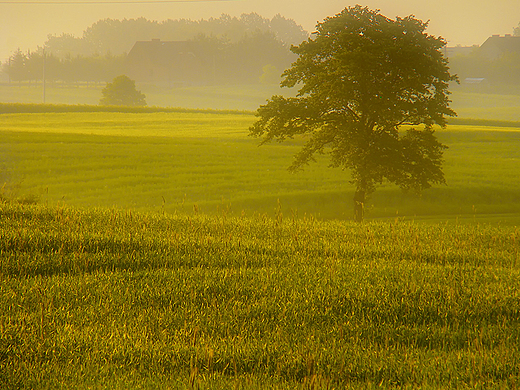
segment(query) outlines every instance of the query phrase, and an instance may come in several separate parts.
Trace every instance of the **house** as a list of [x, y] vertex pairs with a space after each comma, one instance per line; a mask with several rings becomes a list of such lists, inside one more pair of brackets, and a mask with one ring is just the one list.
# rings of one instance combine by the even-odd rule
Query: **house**
[[513, 36], [509, 34], [504, 36], [494, 35], [490, 37], [480, 46], [479, 53], [486, 58], [490, 60], [495, 60], [501, 57], [502, 55], [510, 53], [516, 53], [520, 54], [520, 36]]
[[127, 59], [127, 75], [136, 81], [141, 82], [146, 82], [169, 87], [198, 84], [204, 83], [206, 79], [203, 60], [198, 52], [196, 43], [188, 41], [162, 41], [159, 39], [153, 39], [150, 41], [137, 41], [128, 54]]

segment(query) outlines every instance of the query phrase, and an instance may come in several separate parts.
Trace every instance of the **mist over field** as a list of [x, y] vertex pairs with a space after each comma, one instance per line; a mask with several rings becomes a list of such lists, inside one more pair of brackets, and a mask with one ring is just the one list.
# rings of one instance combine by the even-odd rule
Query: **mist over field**
[[[20, 0], [13, 2], [0, 2], [0, 60], [3, 61], [19, 47], [22, 51], [34, 50], [43, 44], [49, 34], [53, 35], [70, 34], [80, 38], [86, 27], [102, 19], [129, 19], [143, 17], [160, 22], [169, 19], [188, 19], [195, 20], [217, 18], [223, 13], [238, 18], [241, 14], [254, 12], [270, 19], [277, 14], [292, 19], [306, 30], [312, 33], [317, 22], [338, 12], [346, 6], [356, 4], [335, 0], [325, 2], [284, 0], [186, 1], [156, 2], [112, 2], [108, 3], [73, 0], [54, 2], [39, 0], [28, 2]], [[423, 20], [430, 20], [430, 33], [443, 36], [448, 40], [450, 46], [481, 44], [485, 39], [493, 34], [505, 34], [512, 33], [512, 28], [517, 26], [519, 21], [520, 5], [516, 0], [479, 1], [465, 0], [452, 1], [448, 0], [428, 0], [419, 2], [412, 0], [367, 0], [360, 5], [366, 5], [373, 9], [381, 9], [382, 13], [389, 17], [413, 15]]]
[[[409, 389], [516, 389], [520, 383], [520, 7], [518, 0], [367, 0], [367, 8], [345, 5], [343, 1], [286, 0], [0, 1], [0, 389], [72, 388], [85, 389]], [[316, 22], [325, 20], [327, 31], [315, 33]]]
[[[135, 18], [111, 18], [113, 12], [121, 12], [122, 5], [108, 3], [104, 9], [105, 16], [84, 27], [81, 34], [68, 33], [50, 34], [34, 48], [27, 51], [16, 49], [2, 65], [3, 81], [0, 85], [0, 103], [96, 105], [107, 101], [106, 88], [117, 77], [128, 76], [143, 104], [153, 107], [212, 110], [239, 110], [251, 115], [273, 95], [296, 96], [297, 88], [280, 88], [281, 74], [298, 58], [289, 48], [313, 36], [313, 24], [307, 19], [313, 8], [294, 10], [293, 5], [282, 2], [276, 7], [268, 1], [259, 6], [246, 1], [211, 1], [187, 3], [150, 4], [150, 7], [179, 8], [176, 18], [154, 20], [141, 16], [149, 14], [138, 4], [126, 4], [134, 11], [140, 9], [143, 13]], [[451, 106], [459, 117], [452, 120], [453, 125], [487, 123], [494, 126], [514, 126], [520, 119], [520, 78], [517, 71], [520, 61], [518, 22], [511, 22], [508, 34], [496, 35], [504, 30], [495, 29], [483, 37], [477, 34], [471, 38], [481, 42], [471, 46], [452, 45], [449, 39], [443, 53], [449, 61], [450, 70], [458, 76], [458, 82], [450, 82]], [[414, 7], [413, 13], [408, 2], [398, 2], [391, 6], [382, 1], [378, 6], [391, 13], [398, 12], [402, 15], [428, 13], [428, 33], [435, 33], [441, 19], [429, 1]], [[492, 23], [495, 13], [484, 3], [467, 11], [475, 20], [487, 10], [485, 27], [480, 33], [494, 28]], [[63, 13], [88, 6], [95, 16], [100, 9], [98, 5], [70, 2], [61, 3]], [[53, 7], [50, 1], [39, 4], [14, 4], [0, 3], [0, 7], [23, 7], [29, 16], [34, 7]], [[465, 42], [472, 30], [466, 29], [446, 29], [446, 33], [458, 35], [459, 42]], [[515, 4], [504, 1], [495, 4], [495, 10], [508, 10], [514, 15]], [[461, 12], [461, 2], [452, 7], [448, 18]], [[332, 3], [313, 15], [324, 19]], [[209, 16], [217, 8], [230, 12]], [[181, 15], [193, 15], [198, 8], [200, 17], [184, 18]], [[206, 122], [204, 131], [211, 131], [212, 123]], [[467, 17], [459, 24], [470, 23], [473, 18]], [[247, 125], [237, 131], [247, 132]], [[158, 120], [154, 126], [161, 126]], [[341, 7], [329, 14], [340, 11]]]
[[[275, 89], [281, 74], [296, 57], [289, 52], [289, 46], [301, 42], [315, 30], [316, 23], [342, 10], [346, 5], [336, 0], [321, 5], [315, 2], [273, 1], [196, 1], [141, 4], [129, 2], [100, 4], [71, 0], [57, 3], [40, 0], [35, 2], [0, 2], [1, 33], [0, 50], [0, 101], [37, 103], [98, 104], [102, 86], [120, 74], [128, 74], [148, 97], [148, 105], [177, 107], [254, 110], [274, 93], [290, 94], [295, 92]], [[517, 112], [518, 58], [514, 53], [500, 59], [478, 54], [478, 48], [494, 35], [514, 35], [520, 21], [520, 5], [514, 0], [500, 0], [495, 2], [447, 1], [429, 1], [419, 2], [378, 0], [365, 3], [391, 18], [412, 15], [429, 22], [428, 33], [447, 39], [448, 55], [453, 72], [459, 75], [461, 86], [453, 85], [453, 106], [461, 117], [519, 120]], [[135, 57], [144, 58], [152, 54], [148, 51], [130, 53], [136, 42], [158, 39], [164, 42], [195, 40], [197, 45], [175, 50], [195, 53], [199, 62], [189, 64], [190, 74], [184, 69], [175, 69], [177, 76], [151, 77], [151, 73], [159, 71], [135, 61]], [[43, 77], [43, 47], [46, 55], [45, 71], [46, 87], [45, 97], [41, 90]], [[16, 83], [21, 88], [6, 88]], [[164, 61], [153, 57], [149, 58], [156, 62]], [[241, 85], [235, 92], [231, 86]]]

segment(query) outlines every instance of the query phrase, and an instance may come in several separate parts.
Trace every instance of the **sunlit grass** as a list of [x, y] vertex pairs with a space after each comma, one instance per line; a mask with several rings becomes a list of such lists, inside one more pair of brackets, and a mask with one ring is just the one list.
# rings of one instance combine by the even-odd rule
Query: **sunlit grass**
[[110, 136], [145, 137], [216, 138], [232, 137], [237, 138], [247, 138], [247, 129], [255, 119], [251, 114], [188, 113], [177, 112], [171, 113], [149, 113], [84, 112], [80, 113], [46, 113], [24, 114], [2, 114], [1, 130], [6, 131], [17, 131], [58, 134], [80, 134]]
[[163, 216], [125, 211], [2, 205], [0, 209], [0, 387], [132, 388], [173, 386], [180, 388], [319, 388], [424, 387], [428, 388], [513, 387], [519, 382], [520, 252], [518, 229], [471, 225], [421, 225], [403, 222], [354, 224], [346, 222], [259, 216], [252, 218], [194, 215]]
[[39, 205], [28, 206], [0, 201], [0, 388], [180, 388], [307, 389], [316, 388], [513, 388], [520, 383], [520, 262], [520, 181], [519, 170], [520, 130], [513, 128], [451, 125], [437, 134], [447, 146], [445, 169], [448, 185], [432, 188], [417, 199], [388, 184], [377, 190], [368, 206], [366, 224], [350, 223], [353, 190], [347, 172], [329, 168], [324, 158], [296, 175], [285, 170], [302, 141], [260, 146], [246, 132], [255, 117], [245, 113], [128, 113], [4, 114], [0, 116], [0, 180], [20, 186], [19, 192], [39, 195]]
[[[38, 196], [46, 204], [64, 203], [84, 207], [115, 207], [172, 212], [191, 211], [195, 207], [204, 212], [217, 213], [225, 210], [236, 214], [273, 213], [279, 208], [286, 214], [346, 219], [351, 219], [353, 190], [348, 172], [330, 168], [325, 156], [299, 173], [291, 174], [286, 170], [302, 142], [297, 140], [281, 144], [275, 143], [258, 147], [259, 140], [248, 137], [248, 128], [255, 119], [253, 115], [245, 113], [120, 113], [85, 113], [2, 114], [1, 121], [3, 181], [19, 183], [24, 192]], [[450, 147], [445, 154], [446, 186], [437, 186], [425, 192], [421, 198], [402, 193], [396, 186], [385, 185], [376, 191], [367, 206], [368, 219], [404, 217], [418, 219], [439, 216], [439, 219], [496, 220], [496, 215], [501, 215], [503, 223], [518, 224], [520, 189], [519, 162], [520, 134], [518, 128], [504, 127], [450, 125], [447, 130], [437, 130], [438, 137]]]
[[[27, 139], [10, 148], [12, 153], [16, 147], [22, 156], [16, 166], [23, 175], [25, 188], [45, 190], [45, 200], [63, 200], [70, 204], [133, 207], [138, 208], [163, 206], [164, 201], [170, 211], [175, 211], [182, 202], [190, 210], [193, 204], [197, 204], [204, 209], [204, 205], [216, 204], [223, 207], [237, 203], [241, 208], [254, 209], [254, 203], [266, 199], [270, 203], [266, 210], [275, 209], [277, 198], [281, 198], [283, 204], [303, 213], [323, 210], [323, 205], [338, 206], [350, 214], [350, 185], [344, 172], [327, 168], [324, 164], [313, 166], [306, 172], [295, 175], [288, 174], [285, 169], [289, 164], [294, 148], [282, 144], [258, 148], [255, 141], [244, 137], [244, 141], [225, 142], [221, 139], [163, 139], [139, 137], [85, 137], [57, 135], [51, 137], [27, 133]], [[450, 185], [473, 186], [484, 186], [482, 174], [466, 176], [461, 184], [448, 177]], [[398, 203], [420, 202], [391, 189], [392, 197], [402, 200], [393, 205], [392, 213], [402, 205]], [[490, 174], [491, 165], [484, 164], [478, 169], [484, 169], [493, 185], [507, 188], [497, 175]], [[440, 188], [426, 193], [424, 197], [445, 192], [453, 194], [453, 189]], [[377, 206], [381, 203], [376, 192], [373, 204]], [[305, 203], [315, 203], [309, 208], [298, 207]], [[456, 169], [468, 169], [466, 162]], [[473, 204], [461, 204], [471, 211]], [[449, 209], [449, 204], [443, 204], [444, 209]], [[509, 184], [515, 190], [515, 181]], [[383, 204], [392, 207], [392, 201]], [[286, 205], [293, 197], [293, 204]], [[20, 141], [20, 133], [15, 136]], [[243, 203], [249, 202], [249, 208]]]

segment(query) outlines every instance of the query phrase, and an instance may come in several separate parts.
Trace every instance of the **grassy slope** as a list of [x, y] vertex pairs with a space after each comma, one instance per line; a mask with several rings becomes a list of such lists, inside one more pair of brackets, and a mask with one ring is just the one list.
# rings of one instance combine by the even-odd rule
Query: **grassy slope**
[[356, 224], [285, 218], [231, 218], [196, 215], [175, 217], [102, 210], [13, 206], [3, 204], [0, 209], [0, 387], [48, 388], [364, 388], [381, 387], [440, 388], [512, 388], [520, 383], [520, 237], [518, 229], [483, 226], [418, 225], [404, 222]]
[[[278, 208], [275, 217], [233, 218], [219, 211], [219, 216], [139, 214], [127, 211], [1, 205], [0, 213], [0, 387], [15, 388], [328, 388], [418, 387], [431, 388], [514, 388], [520, 382], [519, 229], [486, 225], [419, 225], [400, 221], [359, 225], [291, 218], [288, 211]], [[152, 198], [155, 210], [192, 212], [192, 204], [174, 199], [156, 200], [165, 194], [172, 177], [181, 178], [183, 166], [188, 173], [184, 182], [211, 196], [240, 177], [249, 178], [239, 187], [227, 189], [231, 200], [242, 190], [246, 206], [253, 197], [256, 208], [267, 187], [275, 194], [264, 209], [273, 212], [278, 196], [299, 208], [312, 198], [311, 210], [327, 205], [336, 210], [350, 188], [324, 165], [312, 166], [307, 180], [284, 173], [297, 144], [259, 148], [236, 127], [246, 128], [251, 117], [186, 117], [164, 114], [112, 115], [108, 127], [106, 114], [95, 116], [2, 116], [3, 165], [22, 167], [25, 188], [49, 187], [42, 199], [50, 204], [65, 193], [74, 195], [68, 201], [110, 199], [117, 205], [125, 195], [132, 201]], [[440, 213], [477, 217], [481, 207], [490, 212], [518, 212], [518, 130], [457, 126], [439, 135], [450, 145], [446, 167], [450, 187], [430, 190], [422, 200], [412, 200], [391, 188], [382, 188], [374, 198], [373, 215], [395, 215], [397, 210], [429, 211], [438, 219]], [[218, 200], [220, 211], [230, 202]], [[191, 122], [199, 131], [185, 131]], [[220, 135], [211, 137], [205, 131], [210, 129]], [[224, 167], [230, 177], [218, 176]], [[194, 175], [193, 164], [203, 167]], [[146, 191], [163, 185], [157, 193]], [[261, 169], [273, 170], [262, 176]]]
[[[0, 133], [2, 137], [2, 165], [9, 175], [5, 180], [21, 183], [23, 191], [41, 196], [41, 202], [52, 204], [60, 202], [83, 207], [98, 206], [174, 212], [189, 212], [196, 206], [203, 212], [266, 213], [273, 214], [280, 206], [285, 214], [311, 214], [324, 218], [350, 219], [353, 192], [348, 173], [328, 168], [325, 157], [298, 174], [290, 174], [285, 170], [300, 146], [299, 141], [257, 147], [258, 141], [247, 136], [247, 129], [254, 119], [252, 115], [241, 113], [97, 113], [2, 114]], [[519, 223], [520, 178], [516, 173], [519, 168], [520, 133], [517, 128], [452, 125], [448, 130], [439, 131], [438, 135], [450, 148], [446, 153], [445, 169], [448, 186], [440, 186], [425, 192], [422, 199], [403, 194], [394, 186], [384, 185], [374, 195], [368, 209], [368, 218], [394, 217], [485, 220], [513, 224]]]

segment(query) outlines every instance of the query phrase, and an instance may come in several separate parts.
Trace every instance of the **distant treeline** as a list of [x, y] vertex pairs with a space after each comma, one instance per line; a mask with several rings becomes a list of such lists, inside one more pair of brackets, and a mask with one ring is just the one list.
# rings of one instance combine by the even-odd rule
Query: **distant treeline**
[[105, 82], [110, 80], [119, 75], [124, 71], [126, 59], [126, 55], [114, 56], [110, 54], [103, 55], [81, 56], [60, 58], [51, 53], [45, 53], [45, 57], [42, 51], [25, 53], [19, 50], [10, 57], [7, 62], [3, 64], [3, 71], [8, 74], [11, 82], [37, 82], [43, 80], [44, 76], [46, 81], [51, 82], [63, 82], [67, 83], [84, 82]]
[[[205, 50], [208, 58], [219, 59], [219, 77], [213, 78], [223, 82], [238, 80], [242, 82], [277, 81], [271, 73], [278, 75], [295, 59], [289, 49], [291, 44], [298, 44], [308, 37], [308, 33], [292, 20], [277, 15], [271, 19], [264, 18], [255, 13], [241, 15], [239, 18], [223, 14], [220, 18], [194, 21], [183, 19], [160, 22], [148, 20], [144, 18], [118, 20], [110, 19], [100, 20], [85, 30], [82, 37], [75, 37], [70, 34], [50, 35], [44, 46], [28, 52], [17, 51], [1, 66], [12, 82], [28, 82], [41, 80], [45, 77], [45, 81], [82, 82], [105, 82], [126, 71], [126, 55], [137, 41], [149, 41], [153, 39], [164, 41], [193, 41]], [[258, 73], [258, 67], [265, 68], [263, 75]], [[209, 66], [216, 67], [211, 60]], [[250, 78], [243, 75], [252, 74]], [[241, 66], [236, 66], [237, 60]], [[227, 68], [229, 75], [225, 74]]]
[[44, 46], [48, 51], [61, 58], [79, 55], [83, 56], [102, 55], [109, 53], [116, 55], [128, 53], [136, 41], [146, 41], [154, 39], [159, 39], [163, 41], [180, 41], [191, 40], [199, 36], [213, 37], [228, 43], [237, 43], [254, 34], [269, 32], [286, 45], [298, 44], [308, 37], [308, 33], [300, 26], [290, 19], [277, 15], [270, 19], [265, 18], [255, 13], [244, 14], [238, 18], [223, 14], [220, 18], [194, 21], [183, 19], [174, 20], [170, 19], [162, 22], [151, 21], [144, 18], [119, 20], [109, 19], [100, 20], [85, 30], [81, 38], [77, 38], [69, 34], [63, 34], [59, 36], [49, 36]]

